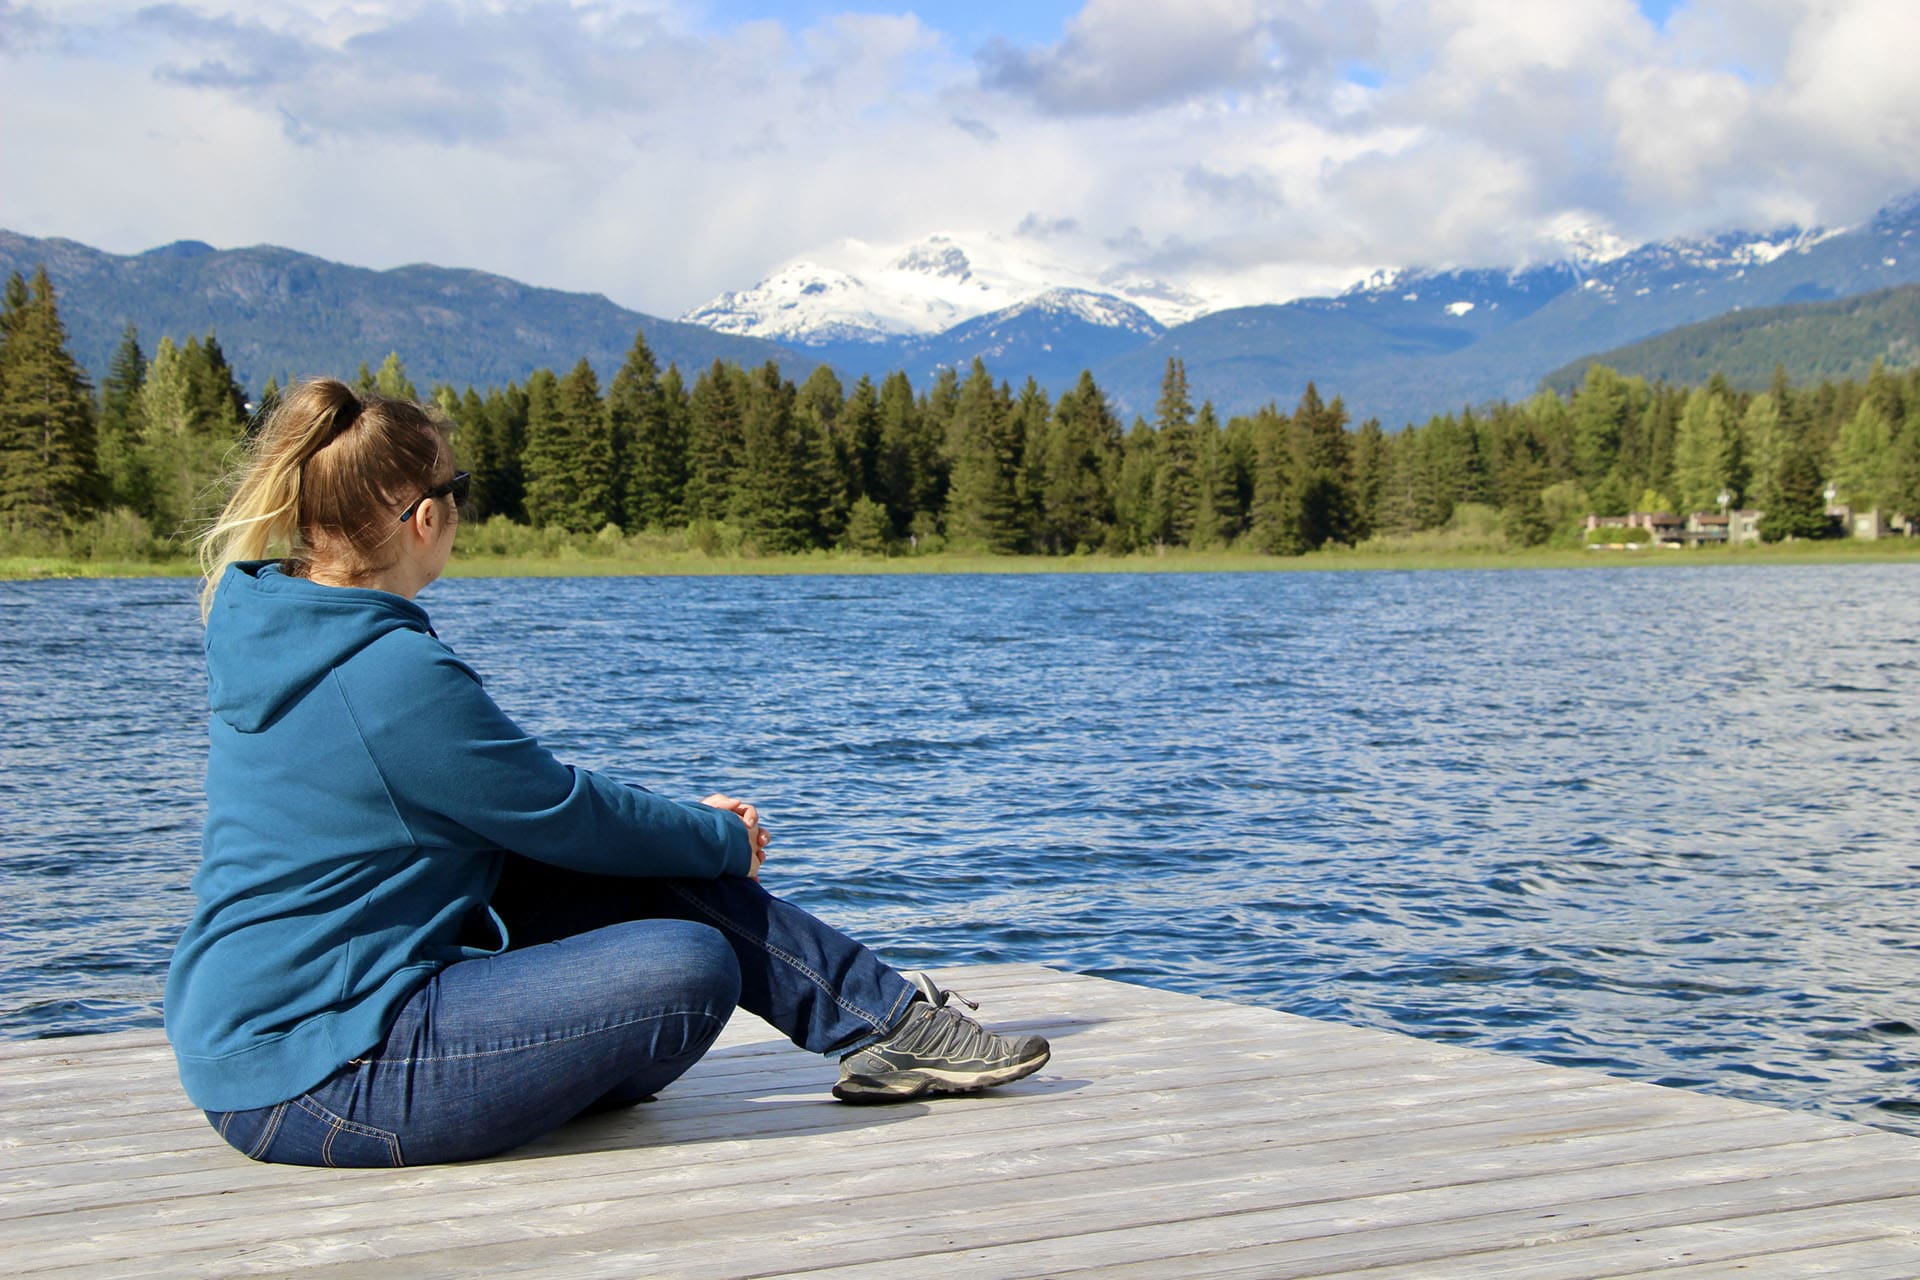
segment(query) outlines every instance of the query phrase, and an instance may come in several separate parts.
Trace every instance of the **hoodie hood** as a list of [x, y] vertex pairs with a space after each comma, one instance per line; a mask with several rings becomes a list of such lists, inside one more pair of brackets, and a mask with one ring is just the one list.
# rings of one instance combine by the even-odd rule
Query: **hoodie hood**
[[327, 586], [284, 574], [277, 560], [229, 564], [217, 590], [205, 633], [210, 711], [239, 732], [256, 733], [330, 670], [393, 630], [411, 630], [435, 635], [424, 610], [403, 597], [381, 590]]

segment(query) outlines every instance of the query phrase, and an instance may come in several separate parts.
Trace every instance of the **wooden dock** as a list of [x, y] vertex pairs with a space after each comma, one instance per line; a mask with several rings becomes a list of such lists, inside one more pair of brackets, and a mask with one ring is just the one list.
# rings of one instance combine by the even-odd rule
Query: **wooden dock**
[[1920, 1140], [1812, 1116], [1023, 965], [946, 971], [941, 980], [979, 1000], [991, 1025], [1043, 1032], [1055, 1043], [1048, 1069], [995, 1095], [863, 1109], [832, 1102], [833, 1064], [797, 1051], [744, 1014], [702, 1064], [653, 1104], [579, 1122], [510, 1157], [466, 1166], [344, 1172], [254, 1165], [223, 1145], [179, 1093], [171, 1056], [157, 1031], [0, 1044], [0, 1266], [9, 1275], [61, 1276], [700, 1277], [823, 1275], [899, 1280], [939, 1277], [1349, 1277], [1359, 1279], [1840, 1276], [1852, 1280], [1911, 1280], [1920, 1275]]

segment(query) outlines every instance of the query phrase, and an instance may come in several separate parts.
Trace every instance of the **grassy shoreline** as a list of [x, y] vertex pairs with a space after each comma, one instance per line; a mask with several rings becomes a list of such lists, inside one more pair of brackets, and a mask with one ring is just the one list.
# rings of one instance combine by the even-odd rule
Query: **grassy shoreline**
[[[448, 577], [726, 576], [938, 574], [1137, 573], [1496, 570], [1748, 564], [1920, 562], [1920, 538], [1873, 541], [1807, 542], [1736, 548], [1616, 551], [1573, 549], [1510, 550], [1437, 546], [1338, 548], [1295, 557], [1273, 557], [1250, 552], [1170, 550], [1124, 556], [999, 556], [953, 552], [897, 557], [866, 556], [841, 552], [817, 552], [779, 556], [709, 555], [696, 551], [594, 555], [569, 551], [557, 556], [456, 555], [448, 569]], [[143, 562], [0, 555], [0, 580], [16, 581], [60, 578], [194, 577], [199, 569], [190, 559]]]

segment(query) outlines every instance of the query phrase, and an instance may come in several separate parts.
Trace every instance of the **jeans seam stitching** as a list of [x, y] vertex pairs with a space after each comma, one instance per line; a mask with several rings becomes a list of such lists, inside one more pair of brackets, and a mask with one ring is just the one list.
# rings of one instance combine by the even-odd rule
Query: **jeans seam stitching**
[[282, 1102], [274, 1106], [270, 1113], [259, 1137], [251, 1150], [246, 1153], [249, 1159], [262, 1160], [281, 1126], [288, 1103]]
[[896, 1000], [889, 1010], [885, 1025], [876, 1029], [886, 1031], [894, 1026], [898, 1020], [895, 1015], [899, 1013], [902, 1009], [910, 1006], [914, 997], [918, 993], [910, 985]]
[[365, 1060], [372, 1065], [402, 1065], [436, 1062], [447, 1062], [541, 1049], [553, 1045], [619, 1030], [647, 1022], [676, 1017], [694, 1017], [717, 1023], [723, 1022], [705, 1011], [693, 1010], [682, 1010], [640, 1017], [598, 1028], [573, 1032], [557, 1037], [522, 1045], [480, 1050], [474, 1052], [426, 1057], [380, 1058]]
[[[292, 1101], [309, 1114], [337, 1129], [353, 1133], [359, 1136], [390, 1140], [395, 1136], [390, 1131], [356, 1122], [336, 1114], [308, 1094]], [[328, 1139], [329, 1148], [332, 1140], [331, 1133]]]
[[332, 1152], [334, 1140], [343, 1130], [343, 1123], [337, 1117], [328, 1124], [327, 1133], [321, 1144], [321, 1155], [326, 1167], [333, 1168], [340, 1167], [334, 1163]]
[[820, 975], [812, 970], [796, 956], [790, 955], [763, 938], [757, 937], [709, 907], [677, 885], [668, 885], [670, 890], [719, 926], [745, 939], [786, 963], [807, 977], [841, 1009], [865, 1022], [876, 1030], [884, 1030], [889, 1023], [876, 1021], [874, 1015], [842, 999], [839, 993]]

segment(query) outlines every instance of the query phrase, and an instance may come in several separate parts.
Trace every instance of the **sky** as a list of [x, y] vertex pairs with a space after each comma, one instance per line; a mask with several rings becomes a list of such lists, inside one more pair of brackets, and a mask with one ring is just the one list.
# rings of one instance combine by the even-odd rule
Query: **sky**
[[1197, 285], [1241, 303], [1333, 291], [1381, 267], [1512, 266], [1562, 256], [1571, 238], [1600, 232], [1632, 242], [1788, 224], [1843, 226], [1920, 187], [1920, 3], [1904, 0], [982, 0], [963, 4], [738, 0], [171, 0], [0, 0], [0, 228], [128, 253], [187, 238], [229, 248], [268, 242], [371, 268], [423, 261], [493, 271], [539, 285], [594, 291], [649, 314], [674, 316], [799, 258], [831, 263], [844, 241], [903, 245], [933, 233], [988, 234], [1084, 269]]

